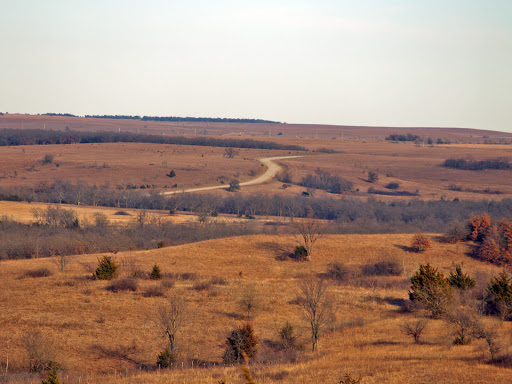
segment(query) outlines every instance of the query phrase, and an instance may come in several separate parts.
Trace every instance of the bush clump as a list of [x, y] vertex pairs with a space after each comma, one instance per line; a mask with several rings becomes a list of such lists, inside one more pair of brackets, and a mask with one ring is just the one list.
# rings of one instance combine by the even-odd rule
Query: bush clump
[[391, 182], [389, 183], [384, 187], [388, 189], [394, 190], [398, 189], [400, 186], [401, 185], [397, 182]]
[[416, 233], [413, 237], [410, 248], [415, 252], [420, 253], [424, 252], [429, 249], [431, 248], [431, 244], [430, 239], [426, 236], [420, 233]]
[[342, 282], [348, 280], [351, 276], [353, 271], [347, 266], [344, 263], [337, 261], [334, 262], [329, 264], [327, 270], [327, 276], [331, 279], [336, 281], [337, 282]]
[[164, 295], [164, 290], [162, 286], [150, 286], [144, 291], [143, 296], [146, 297], [163, 297]]
[[402, 267], [399, 262], [392, 260], [383, 261], [364, 265], [362, 269], [362, 274], [368, 276], [400, 276], [402, 273]]
[[94, 278], [101, 280], [110, 280], [118, 277], [118, 266], [112, 257], [105, 255], [102, 259], [98, 259], [98, 266], [94, 274]]
[[138, 288], [138, 283], [136, 279], [132, 277], [125, 277], [111, 283], [106, 289], [114, 293], [118, 292], [123, 291], [136, 291]]
[[36, 278], [44, 277], [48, 277], [53, 275], [53, 272], [47, 268], [43, 267], [42, 268], [38, 268], [38, 269], [26, 271], [23, 276], [25, 277]]

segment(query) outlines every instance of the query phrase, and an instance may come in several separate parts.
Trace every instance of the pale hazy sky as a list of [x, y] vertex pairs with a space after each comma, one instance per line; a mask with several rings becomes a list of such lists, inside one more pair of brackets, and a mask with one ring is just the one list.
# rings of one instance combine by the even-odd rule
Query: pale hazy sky
[[293, 123], [417, 126], [452, 126], [512, 131], [512, 0], [403, 0], [303, 1], [187, 0], [0, 0], [0, 111], [33, 113], [66, 112], [77, 114], [111, 114], [261, 118]]

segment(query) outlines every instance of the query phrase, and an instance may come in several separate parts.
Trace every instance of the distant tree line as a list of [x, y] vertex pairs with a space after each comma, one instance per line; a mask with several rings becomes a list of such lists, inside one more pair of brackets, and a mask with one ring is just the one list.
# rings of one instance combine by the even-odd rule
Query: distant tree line
[[412, 141], [412, 142], [420, 140], [421, 138], [420, 136], [411, 134], [412, 133], [407, 133], [409, 134], [391, 134], [385, 138], [385, 140], [394, 141]]
[[458, 169], [465, 170], [476, 170], [495, 169], [499, 170], [508, 169], [512, 168], [511, 164], [507, 158], [499, 158], [483, 160], [476, 160], [464, 158], [451, 158], [444, 161], [443, 166], [445, 167]]
[[76, 115], [68, 113], [45, 113], [44, 116], [54, 116], [71, 117], [77, 117]]
[[266, 123], [281, 124], [280, 122], [261, 119], [237, 118], [221, 118], [199, 117], [188, 117], [166, 116], [143, 116], [133, 115], [135, 116], [127, 115], [85, 115], [86, 118], [118, 119], [126, 119], [146, 121], [155, 121], [178, 122], [211, 122], [234, 123]]
[[216, 138], [204, 136], [198, 137], [170, 136], [155, 135], [131, 133], [97, 132], [58, 131], [34, 129], [27, 130], [9, 129], [4, 129], [0, 131], [0, 146], [33, 145], [58, 144], [91, 143], [110, 143], [115, 142], [169, 144], [223, 147], [250, 148], [261, 149], [270, 149], [296, 151], [307, 151], [307, 149], [297, 145], [289, 145], [272, 142], [249, 139], [221, 138]]
[[419, 231], [432, 231], [437, 232], [446, 230], [451, 222], [468, 220], [472, 215], [486, 213], [493, 219], [512, 218], [512, 199], [505, 199], [498, 201], [423, 201], [419, 200], [386, 202], [373, 199], [366, 201], [354, 199], [316, 198], [301, 196], [264, 196], [260, 194], [249, 195], [231, 194], [225, 197], [202, 194], [184, 193], [166, 197], [155, 191], [148, 193], [138, 190], [124, 188], [114, 189], [104, 186], [89, 185], [84, 183], [72, 184], [68, 182], [59, 181], [52, 184], [40, 185], [36, 188], [21, 187], [0, 190], [0, 196], [6, 196], [10, 199], [56, 203], [81, 204], [95, 206], [107, 206], [111, 207], [168, 210], [172, 212], [181, 211], [191, 211], [207, 217], [222, 213], [233, 214], [253, 219], [256, 215], [286, 217], [291, 219], [311, 216], [335, 222], [338, 227], [336, 231], [346, 233], [409, 233]]

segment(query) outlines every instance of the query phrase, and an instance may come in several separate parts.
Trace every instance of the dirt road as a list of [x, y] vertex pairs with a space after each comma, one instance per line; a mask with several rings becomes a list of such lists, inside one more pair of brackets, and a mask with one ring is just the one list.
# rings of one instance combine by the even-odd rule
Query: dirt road
[[[267, 182], [271, 179], [281, 170], [281, 166], [274, 162], [276, 160], [295, 158], [302, 157], [300, 156], [282, 156], [278, 157], [274, 157], [262, 158], [258, 160], [267, 166], [267, 170], [263, 174], [256, 178], [252, 180], [245, 182], [240, 183], [240, 186], [246, 186], [260, 184]], [[173, 194], [190, 192], [203, 191], [217, 189], [226, 189], [230, 187], [226, 185], [218, 185], [216, 186], [204, 187], [188, 189], [176, 191], [163, 192], [162, 195], [169, 195]]]

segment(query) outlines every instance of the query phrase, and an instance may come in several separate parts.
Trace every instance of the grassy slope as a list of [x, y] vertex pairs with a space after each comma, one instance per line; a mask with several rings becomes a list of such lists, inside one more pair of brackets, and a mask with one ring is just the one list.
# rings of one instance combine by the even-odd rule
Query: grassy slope
[[[109, 283], [87, 279], [95, 268], [97, 255], [75, 257], [65, 272], [59, 272], [51, 259], [5, 261], [0, 264], [0, 359], [4, 364], [6, 345], [10, 345], [11, 373], [21, 368], [26, 360], [22, 347], [22, 334], [32, 329], [40, 330], [53, 346], [55, 357], [67, 370], [61, 375], [69, 382], [103, 382], [161, 383], [168, 382], [216, 382], [224, 376], [231, 382], [240, 382], [240, 371], [235, 368], [187, 369], [168, 373], [142, 373], [129, 378], [113, 376], [114, 371], [132, 374], [140, 364], [154, 364], [156, 356], [164, 344], [155, 322], [157, 308], [166, 298], [146, 298], [141, 294], [149, 287], [163, 283], [141, 279], [138, 292], [112, 293], [104, 289]], [[301, 342], [308, 346], [308, 331], [295, 306], [288, 303], [296, 297], [298, 279], [325, 271], [329, 262], [340, 260], [348, 264], [358, 265], [392, 256], [403, 261], [408, 275], [421, 263], [430, 261], [446, 273], [462, 260], [465, 268], [473, 274], [495, 274], [498, 268], [467, 258], [452, 245], [434, 243], [434, 248], [423, 255], [407, 253], [399, 247], [410, 244], [411, 235], [372, 235], [330, 236], [320, 240], [312, 263], [275, 260], [282, 250], [293, 248], [294, 239], [259, 235], [210, 241], [156, 250], [120, 253], [116, 258], [122, 265], [122, 275], [137, 270], [149, 271], [154, 263], [158, 263], [164, 273], [197, 273], [200, 282], [215, 277], [225, 277], [229, 284], [202, 291], [190, 289], [198, 281], [180, 280], [167, 292], [182, 295], [189, 304], [189, 317], [182, 333], [180, 346], [183, 356], [209, 362], [220, 363], [223, 350], [223, 341], [229, 330], [242, 322], [236, 303], [240, 292], [248, 288], [256, 291], [263, 298], [264, 308], [253, 321], [259, 340], [276, 340], [276, 329], [288, 319], [301, 333]], [[398, 308], [383, 300], [370, 300], [370, 294], [381, 298], [407, 299], [408, 282], [404, 277], [381, 278], [374, 292], [364, 279], [333, 287], [339, 307], [339, 329], [320, 339], [320, 353], [313, 355], [307, 352], [303, 361], [297, 364], [282, 364], [252, 368], [259, 382], [311, 383], [316, 382], [335, 382], [341, 371], [363, 376], [365, 383], [397, 382], [461, 382], [461, 374], [471, 382], [509, 382], [512, 370], [487, 365], [485, 353], [480, 343], [462, 347], [451, 347], [448, 327], [441, 321], [433, 321], [425, 336], [425, 345], [412, 345], [410, 338], [400, 333], [400, 325], [412, 315], [398, 314]], [[26, 278], [24, 272], [41, 267], [51, 268], [56, 274], [45, 278]], [[340, 327], [349, 322], [354, 326]]]

